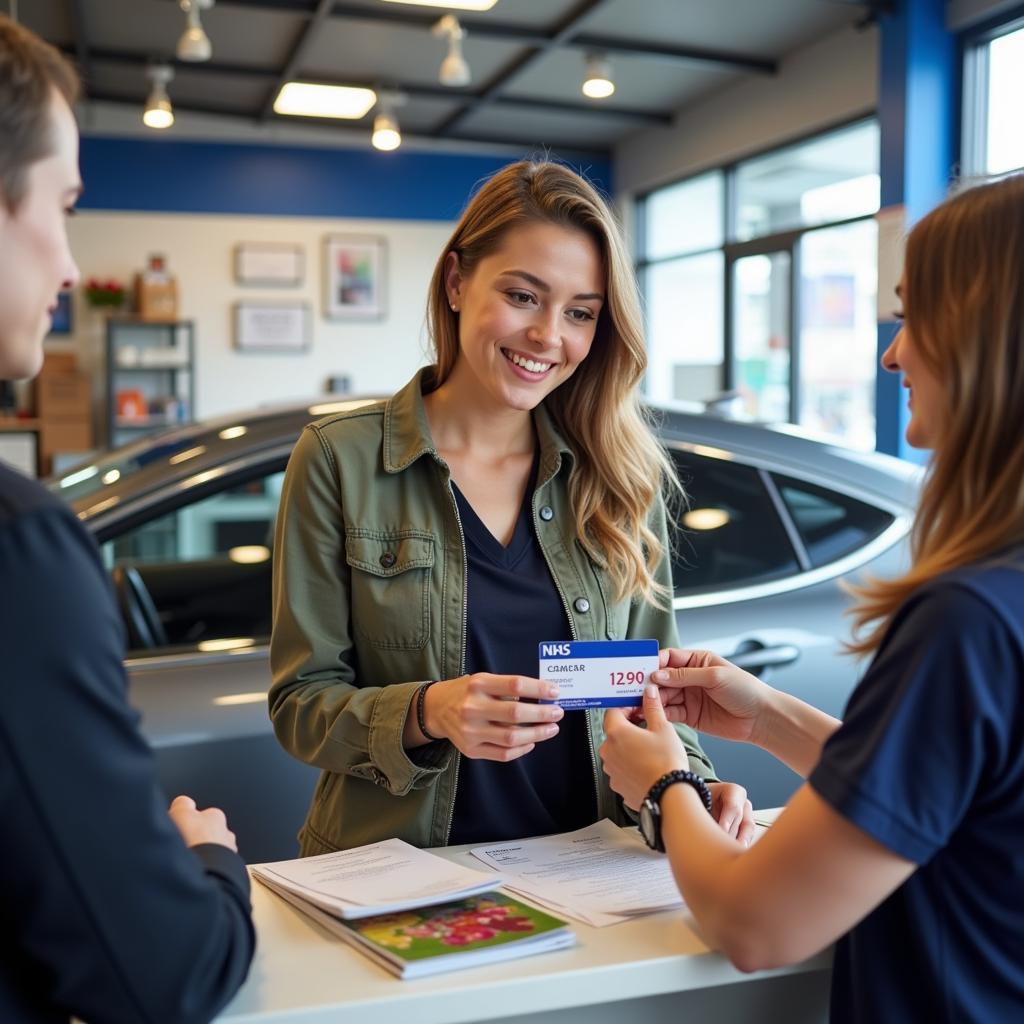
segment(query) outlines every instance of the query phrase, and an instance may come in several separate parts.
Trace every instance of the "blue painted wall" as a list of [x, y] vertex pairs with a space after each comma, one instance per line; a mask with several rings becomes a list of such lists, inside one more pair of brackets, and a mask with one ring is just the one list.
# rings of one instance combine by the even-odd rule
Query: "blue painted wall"
[[[81, 140], [81, 169], [86, 188], [79, 206], [84, 209], [166, 212], [453, 221], [481, 181], [514, 159], [507, 155], [450, 154], [409, 150], [383, 154], [371, 149], [334, 149], [89, 136]], [[606, 158], [564, 161], [584, 174], [606, 194], [611, 194], [611, 164]]]

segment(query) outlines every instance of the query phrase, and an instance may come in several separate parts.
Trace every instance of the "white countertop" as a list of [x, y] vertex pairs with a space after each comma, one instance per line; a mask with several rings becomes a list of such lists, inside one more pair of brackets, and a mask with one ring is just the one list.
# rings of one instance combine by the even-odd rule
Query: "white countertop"
[[[341, 940], [333, 936], [254, 880], [252, 897], [259, 945], [249, 978], [219, 1020], [232, 1023], [309, 1024], [328, 1021], [341, 1024], [459, 1024], [694, 990], [784, 975], [827, 971], [832, 955], [828, 951], [793, 967], [750, 975], [739, 973], [725, 958], [711, 951], [695, 931], [692, 919], [686, 911], [665, 912], [601, 929], [570, 922], [579, 942], [574, 948], [412, 980], [400, 981]], [[464, 848], [455, 847], [434, 852], [474, 867], [480, 867]]]

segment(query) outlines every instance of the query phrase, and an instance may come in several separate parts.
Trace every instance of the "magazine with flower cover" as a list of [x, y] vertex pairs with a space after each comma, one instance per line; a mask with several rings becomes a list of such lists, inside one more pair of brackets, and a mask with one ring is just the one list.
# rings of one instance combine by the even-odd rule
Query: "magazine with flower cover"
[[404, 980], [574, 946], [576, 938], [565, 921], [495, 890], [446, 903], [347, 921], [320, 908], [263, 876], [260, 881], [343, 940], [354, 946], [386, 969]]

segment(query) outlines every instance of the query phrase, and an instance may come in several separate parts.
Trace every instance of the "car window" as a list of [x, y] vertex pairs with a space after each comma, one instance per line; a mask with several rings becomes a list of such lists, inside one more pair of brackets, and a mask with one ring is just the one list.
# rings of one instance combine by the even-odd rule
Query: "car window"
[[862, 546], [887, 528], [894, 520], [894, 515], [866, 503], [810, 483], [793, 479], [780, 474], [772, 474], [783, 500], [804, 543], [812, 565], [816, 567], [833, 561]]
[[281, 470], [231, 487], [137, 525], [102, 545], [103, 560], [111, 572], [132, 652], [184, 646], [216, 650], [219, 642], [240, 638], [263, 639], [269, 635], [271, 614], [271, 548], [283, 477]]
[[772, 579], [798, 572], [799, 565], [775, 506], [758, 471], [752, 467], [735, 462], [674, 451], [672, 455], [681, 481], [689, 498], [689, 507], [679, 510], [674, 541], [673, 572], [675, 590], [678, 595], [738, 586]]

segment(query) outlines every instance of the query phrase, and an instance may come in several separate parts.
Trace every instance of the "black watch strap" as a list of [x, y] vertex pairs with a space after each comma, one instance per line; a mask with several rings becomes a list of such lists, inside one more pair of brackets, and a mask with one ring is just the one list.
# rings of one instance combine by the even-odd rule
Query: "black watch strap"
[[709, 815], [712, 811], [712, 797], [706, 781], [695, 773], [687, 770], [674, 770], [666, 773], [655, 782], [648, 792], [647, 799], [660, 808], [660, 799], [667, 788], [676, 783], [684, 783], [693, 787], [699, 794]]

